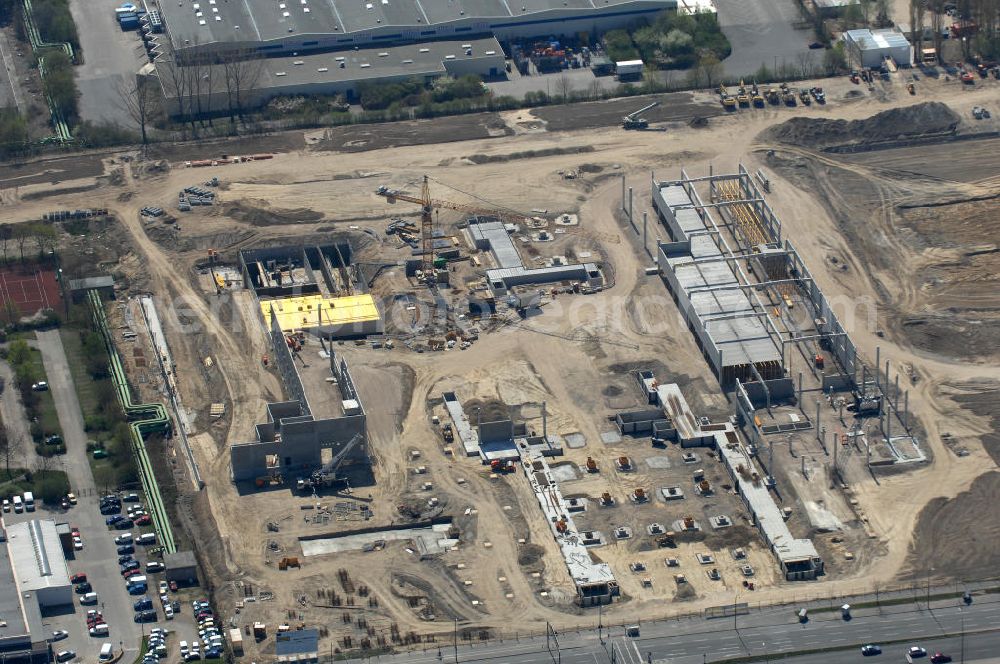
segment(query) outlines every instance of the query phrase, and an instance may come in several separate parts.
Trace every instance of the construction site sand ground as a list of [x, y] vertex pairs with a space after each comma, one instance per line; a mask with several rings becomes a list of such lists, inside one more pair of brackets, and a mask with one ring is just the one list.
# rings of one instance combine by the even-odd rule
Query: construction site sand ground
[[[953, 107], [963, 131], [997, 129], [970, 119], [971, 105], [996, 103], [996, 82], [979, 81], [972, 91], [941, 79], [920, 84], [916, 99], [897, 81], [870, 94], [845, 81], [824, 81], [831, 102], [824, 107], [739, 111], [695, 129], [671, 120], [663, 133], [607, 130], [548, 131], [544, 112], [511, 111], [489, 138], [340, 153], [335, 145], [279, 153], [270, 161], [187, 170], [178, 163], [150, 172], [118, 157], [105, 158], [106, 176], [87, 195], [54, 193], [39, 201], [29, 195], [44, 183], [3, 191], [1, 212], [10, 221], [35, 219], [53, 208], [110, 207], [132, 248], [114, 268], [133, 290], [155, 293], [174, 356], [181, 396], [197, 430], [190, 440], [207, 487], [178, 501], [179, 516], [192, 533], [219, 609], [229, 618], [244, 597], [237, 622], [322, 624], [324, 649], [448, 634], [456, 617], [470, 636], [593, 623], [591, 614], [572, 604], [573, 586], [528, 484], [520, 473], [493, 478], [477, 459], [447, 454], [432, 415], [442, 413], [441, 392], [454, 390], [466, 404], [508, 403], [539, 430], [540, 403], [546, 402], [548, 432], [586, 443], [558, 459], [563, 494], [594, 499], [609, 491], [619, 504], [606, 510], [592, 504], [579, 520], [609, 539], [592, 554], [610, 563], [623, 588], [623, 600], [603, 612], [606, 623], [669, 615], [732, 602], [734, 589], [749, 602], [786, 601], [790, 592], [841, 596], [919, 576], [989, 577], [999, 555], [996, 546], [1000, 405], [996, 358], [996, 197], [1000, 191], [1000, 151], [995, 137], [849, 154], [823, 152], [761, 132], [794, 116], [861, 119], [886, 109], [936, 99]], [[804, 433], [790, 451], [776, 445], [774, 474], [795, 535], [814, 535], [830, 572], [817, 583], [794, 586], [780, 579], [774, 559], [747, 523], [740, 501], [728, 493], [720, 463], [696, 449], [716, 493], [698, 497], [679, 448], [652, 448], [648, 438], [603, 442], [614, 411], [644, 404], [631, 370], [652, 367], [661, 381], [678, 382], [697, 415], [726, 418], [729, 406], [659, 278], [644, 275], [650, 259], [620, 213], [621, 175], [634, 187], [637, 211], [649, 209], [650, 171], [661, 179], [677, 178], [681, 164], [692, 174], [734, 171], [740, 161], [771, 177], [770, 204], [827, 296], [875, 299], [878, 324], [853, 326], [851, 334], [870, 364], [876, 345], [910, 384], [910, 406], [932, 462], [908, 467], [908, 472], [867, 473], [857, 452], [847, 462], [846, 493], [829, 480], [817, 441]], [[604, 264], [609, 288], [591, 296], [559, 296], [536, 315], [485, 334], [467, 350], [417, 354], [400, 344], [392, 351], [345, 344], [334, 347], [348, 361], [368, 414], [374, 480], [342, 495], [299, 496], [285, 486], [257, 492], [230, 482], [228, 444], [250, 439], [267, 401], [282, 399], [281, 380], [260, 360], [270, 349], [251, 293], [234, 287], [216, 295], [203, 271], [208, 248], [232, 263], [239, 247], [351, 238], [359, 260], [395, 261], [409, 255], [383, 234], [389, 217], [417, 215], [410, 204], [390, 205], [373, 191], [380, 183], [416, 193], [424, 173], [455, 190], [432, 183], [435, 197], [578, 215], [580, 224], [550, 246], [527, 244], [541, 256], [589, 253]], [[399, 525], [434, 516], [451, 516], [456, 541], [441, 555], [423, 559], [408, 541], [387, 541], [383, 549], [305, 557], [298, 537]], [[702, 523], [718, 512], [735, 521], [727, 533], [703, 524], [705, 539], [660, 549], [644, 528], [689, 514]], [[179, 189], [219, 177], [219, 205], [185, 214], [173, 211]], [[416, 302], [427, 296], [397, 269], [382, 271], [372, 289], [379, 295], [410, 293]], [[730, 549], [745, 548], [758, 589], [749, 594]], [[401, 335], [413, 323], [404, 307], [387, 312], [389, 329]], [[177, 222], [144, 221], [137, 212], [145, 205], [162, 205]], [[723, 580], [710, 582], [694, 555], [711, 551]], [[660, 486], [680, 486], [686, 498], [670, 505], [657, 496]], [[460, 213], [441, 210], [439, 224], [458, 237]], [[654, 494], [650, 504], [634, 507], [627, 496], [638, 485]], [[618, 473], [613, 460], [623, 454], [635, 460], [636, 472]], [[299, 555], [303, 567], [279, 572], [278, 558]], [[676, 572], [688, 577], [692, 591], [677, 596]], [[613, 528], [631, 526], [633, 538], [615, 543]], [[457, 273], [460, 290], [475, 274], [467, 263]], [[601, 465], [594, 476], [579, 471], [589, 455]], [[211, 421], [209, 404], [226, 403], [225, 417]], [[648, 571], [633, 575], [627, 565], [643, 561]], [[667, 556], [680, 560], [679, 571], [665, 566]], [[302, 354], [309, 360], [318, 346], [307, 343]], [[272, 638], [256, 647], [273, 653]], [[85, 177], [65, 186], [95, 184]]]

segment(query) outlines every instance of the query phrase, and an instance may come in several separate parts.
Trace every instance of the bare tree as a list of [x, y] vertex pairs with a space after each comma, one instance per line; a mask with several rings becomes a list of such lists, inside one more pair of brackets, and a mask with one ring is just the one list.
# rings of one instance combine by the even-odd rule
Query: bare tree
[[23, 263], [25, 259], [24, 255], [25, 245], [30, 236], [30, 228], [24, 225], [19, 225], [14, 228], [14, 238], [17, 244], [21, 262]]
[[589, 95], [591, 99], [597, 100], [603, 98], [603, 89], [600, 80], [595, 77], [591, 82], [589, 86]]
[[942, 32], [944, 20], [943, 19], [943, 6], [941, 0], [931, 0], [928, 4], [928, 8], [931, 13], [931, 25], [933, 32], [933, 43], [935, 51], [939, 59], [941, 52]]
[[171, 94], [177, 99], [177, 111], [176, 115], [181, 118], [187, 116], [190, 112], [186, 104], [187, 98], [186, 94], [188, 85], [187, 76], [183, 68], [175, 61], [173, 62], [164, 62], [160, 74], [165, 75]]
[[570, 96], [572, 92], [572, 83], [568, 77], [563, 72], [557, 81], [557, 92], [563, 101], [566, 102], [570, 101]]
[[149, 77], [141, 76], [126, 76], [119, 77], [115, 84], [119, 105], [136, 125], [140, 131], [143, 145], [148, 143], [147, 127], [154, 119], [158, 108], [158, 102], [159, 92], [156, 85]]
[[3, 458], [8, 479], [11, 479], [11, 461], [14, 455], [14, 449], [7, 432], [6, 428], [0, 426], [0, 458]]
[[7, 224], [2, 224], [0, 227], [0, 246], [2, 249], [3, 263], [6, 264], [8, 259], [8, 243], [13, 237], [13, 229], [11, 225]]
[[222, 73], [227, 99], [227, 109], [231, 124], [235, 124], [237, 116], [241, 117], [253, 92], [258, 86], [263, 73], [264, 60], [257, 54], [253, 53], [232, 52], [225, 55], [222, 59]]
[[713, 54], [710, 53], [700, 58], [695, 68], [697, 72], [697, 80], [703, 81], [708, 88], [712, 88], [721, 81], [724, 71], [721, 61]]

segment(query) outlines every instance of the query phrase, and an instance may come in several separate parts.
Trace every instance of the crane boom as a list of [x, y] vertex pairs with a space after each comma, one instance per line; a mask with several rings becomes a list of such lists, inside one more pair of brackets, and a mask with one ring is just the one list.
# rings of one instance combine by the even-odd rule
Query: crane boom
[[660, 101], [655, 101], [623, 117], [622, 125], [624, 129], [646, 129], [648, 126], [648, 122], [646, 119], [641, 117], [641, 114], [659, 105]]

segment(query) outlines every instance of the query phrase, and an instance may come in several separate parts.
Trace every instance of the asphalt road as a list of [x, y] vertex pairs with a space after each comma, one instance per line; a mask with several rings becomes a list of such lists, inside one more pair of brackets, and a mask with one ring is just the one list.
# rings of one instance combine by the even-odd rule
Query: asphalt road
[[113, 122], [129, 128], [134, 128], [134, 123], [121, 106], [115, 84], [121, 76], [132, 76], [148, 61], [137, 31], [123, 32], [114, 17], [114, 9], [122, 4], [120, 0], [70, 0], [70, 9], [77, 27], [84, 58], [83, 64], [74, 68], [80, 95], [79, 107], [81, 118], [95, 123], [105, 121]]
[[912, 644], [923, 645], [929, 652], [944, 651], [959, 660], [960, 639], [945, 637], [966, 631], [965, 646], [967, 658], [1000, 652], [1000, 596], [979, 594], [971, 606], [961, 605], [953, 599], [931, 602], [930, 608], [923, 602], [852, 611], [853, 619], [843, 620], [838, 611], [814, 612], [807, 623], [798, 623], [793, 606], [755, 611], [734, 621], [732, 617], [712, 619], [698, 618], [642, 624], [639, 638], [625, 638], [622, 626], [605, 629], [602, 641], [595, 630], [557, 634], [558, 648], [553, 640], [534, 638], [458, 647], [458, 659], [451, 644], [442, 644], [439, 658], [438, 649], [371, 659], [375, 661], [404, 660], [408, 663], [427, 664], [444, 661], [461, 662], [491, 661], [524, 664], [551, 662], [574, 664], [611, 662], [613, 649], [615, 662], [634, 664], [651, 661], [675, 664], [700, 664], [747, 656], [773, 656], [820, 648], [841, 647], [845, 650], [795, 658], [810, 664], [833, 661], [878, 663], [882, 658], [862, 658], [858, 647], [865, 643], [883, 643], [883, 658], [898, 662], [903, 660], [906, 648]]
[[732, 46], [731, 55], [723, 61], [727, 76], [745, 76], [757, 71], [763, 63], [771, 70], [784, 63], [799, 67], [801, 58], [821, 60], [823, 51], [811, 51], [807, 45], [815, 39], [811, 29], [797, 30], [794, 25], [801, 19], [793, 0], [716, 0], [719, 24]]
[[127, 593], [116, 564], [117, 554], [113, 539], [117, 531], [109, 532], [99, 508], [100, 493], [96, 487], [87, 457], [83, 418], [61, 339], [58, 330], [37, 331], [36, 335], [68, 452], [61, 457], [62, 468], [66, 471], [78, 497], [78, 504], [67, 513], [55, 515], [60, 520], [66, 520], [80, 528], [85, 549], [77, 552], [75, 558], [68, 561], [71, 574], [84, 572], [100, 598], [99, 605], [110, 628], [110, 637], [92, 639], [87, 633], [85, 618], [87, 608], [76, 603], [73, 614], [47, 617], [45, 621], [52, 630], [67, 629], [71, 636], [57, 649], [73, 649], [84, 659], [93, 662], [102, 642], [112, 642], [117, 650], [122, 644], [125, 649], [124, 661], [130, 662], [135, 659], [142, 633], [141, 627], [133, 622], [132, 599]]

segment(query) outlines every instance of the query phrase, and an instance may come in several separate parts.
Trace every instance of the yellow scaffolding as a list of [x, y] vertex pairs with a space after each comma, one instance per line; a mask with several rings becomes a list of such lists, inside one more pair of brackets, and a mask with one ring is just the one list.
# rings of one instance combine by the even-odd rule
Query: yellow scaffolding
[[[730, 217], [739, 228], [752, 251], [757, 252], [760, 245], [767, 244], [770, 240], [763, 221], [754, 207], [745, 202], [731, 204], [727, 206], [730, 212]], [[717, 194], [719, 202], [726, 202], [739, 201], [744, 198], [742, 191], [735, 180], [729, 180], [716, 183]], [[784, 283], [774, 286], [788, 307], [794, 306], [791, 297], [794, 286], [790, 283]], [[786, 275], [768, 275], [772, 277], [777, 276], [783, 279]]]
[[322, 295], [312, 295], [266, 300], [260, 303], [265, 320], [269, 321], [272, 309], [277, 317], [278, 324], [283, 332], [288, 333], [324, 326], [339, 326], [349, 324], [376, 321], [381, 318], [373, 298], [368, 294], [342, 297], [326, 297]]

